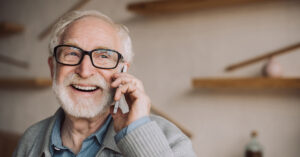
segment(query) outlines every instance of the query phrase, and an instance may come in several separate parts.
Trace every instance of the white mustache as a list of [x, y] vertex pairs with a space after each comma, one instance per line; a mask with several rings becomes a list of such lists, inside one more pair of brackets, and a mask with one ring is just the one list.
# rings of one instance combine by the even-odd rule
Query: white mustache
[[68, 86], [72, 84], [86, 84], [96, 86], [104, 90], [108, 90], [109, 88], [109, 86], [105, 79], [100, 75], [98, 74], [96, 74], [90, 77], [85, 79], [81, 78], [78, 74], [74, 73], [67, 75], [66, 78], [63, 83], [64, 86]]

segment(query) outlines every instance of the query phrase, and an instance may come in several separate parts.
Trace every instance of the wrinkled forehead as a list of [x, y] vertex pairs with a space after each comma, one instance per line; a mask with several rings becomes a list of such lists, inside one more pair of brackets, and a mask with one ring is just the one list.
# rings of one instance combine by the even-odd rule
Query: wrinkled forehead
[[120, 52], [121, 50], [121, 42], [120, 37], [115, 27], [110, 23], [106, 21], [96, 17], [91, 16], [87, 16], [79, 19], [71, 23], [66, 29], [63, 34], [61, 39], [60, 44], [64, 44], [73, 45], [81, 48], [87, 50], [92, 50], [98, 48], [106, 48], [115, 50]]

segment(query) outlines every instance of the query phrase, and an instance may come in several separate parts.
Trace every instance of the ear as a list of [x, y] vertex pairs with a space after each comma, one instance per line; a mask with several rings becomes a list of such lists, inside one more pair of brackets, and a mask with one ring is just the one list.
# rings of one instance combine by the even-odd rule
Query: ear
[[52, 56], [48, 58], [48, 63], [51, 74], [51, 78], [53, 78], [54, 74], [54, 69], [55, 71], [53, 63], [53, 57]]

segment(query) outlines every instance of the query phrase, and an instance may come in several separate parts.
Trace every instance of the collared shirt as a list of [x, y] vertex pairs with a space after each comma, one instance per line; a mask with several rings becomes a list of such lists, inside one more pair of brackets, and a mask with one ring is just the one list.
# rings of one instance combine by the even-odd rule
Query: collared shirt
[[[83, 141], [80, 152], [77, 154], [73, 153], [72, 150], [62, 145], [61, 135], [60, 131], [61, 129], [61, 125], [64, 119], [64, 112], [61, 112], [61, 113], [56, 120], [51, 134], [50, 141], [50, 150], [51, 156], [56, 157], [87, 157], [91, 157], [96, 156], [97, 153], [101, 147], [102, 142], [107, 130], [110, 123], [111, 123], [112, 119], [111, 115], [109, 115], [107, 119], [101, 128], [93, 134], [88, 137]], [[133, 130], [138, 127], [148, 122], [150, 122], [150, 118], [147, 116], [134, 121], [133, 123], [126, 127], [121, 130], [115, 137], [115, 141], [117, 142], [119, 141], [125, 136]]]

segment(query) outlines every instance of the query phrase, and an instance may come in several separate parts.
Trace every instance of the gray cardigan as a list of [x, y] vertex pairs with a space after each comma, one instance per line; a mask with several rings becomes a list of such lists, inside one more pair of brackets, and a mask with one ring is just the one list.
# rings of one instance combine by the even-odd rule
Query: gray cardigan
[[[114, 137], [116, 134], [113, 127], [113, 122], [109, 125], [108, 130], [104, 138], [103, 142], [103, 146], [99, 150], [96, 157], [122, 157], [120, 156], [132, 157], [192, 157], [196, 156], [193, 150], [191, 142], [175, 125], [166, 120], [159, 116], [151, 115], [150, 117], [151, 121], [143, 125], [132, 131], [123, 138], [117, 143], [115, 143]], [[62, 109], [59, 109], [54, 115], [33, 125], [25, 131], [12, 157], [50, 157], [51, 155], [49, 151], [49, 144], [51, 132], [56, 118], [57, 118], [58, 112], [62, 112]]]

